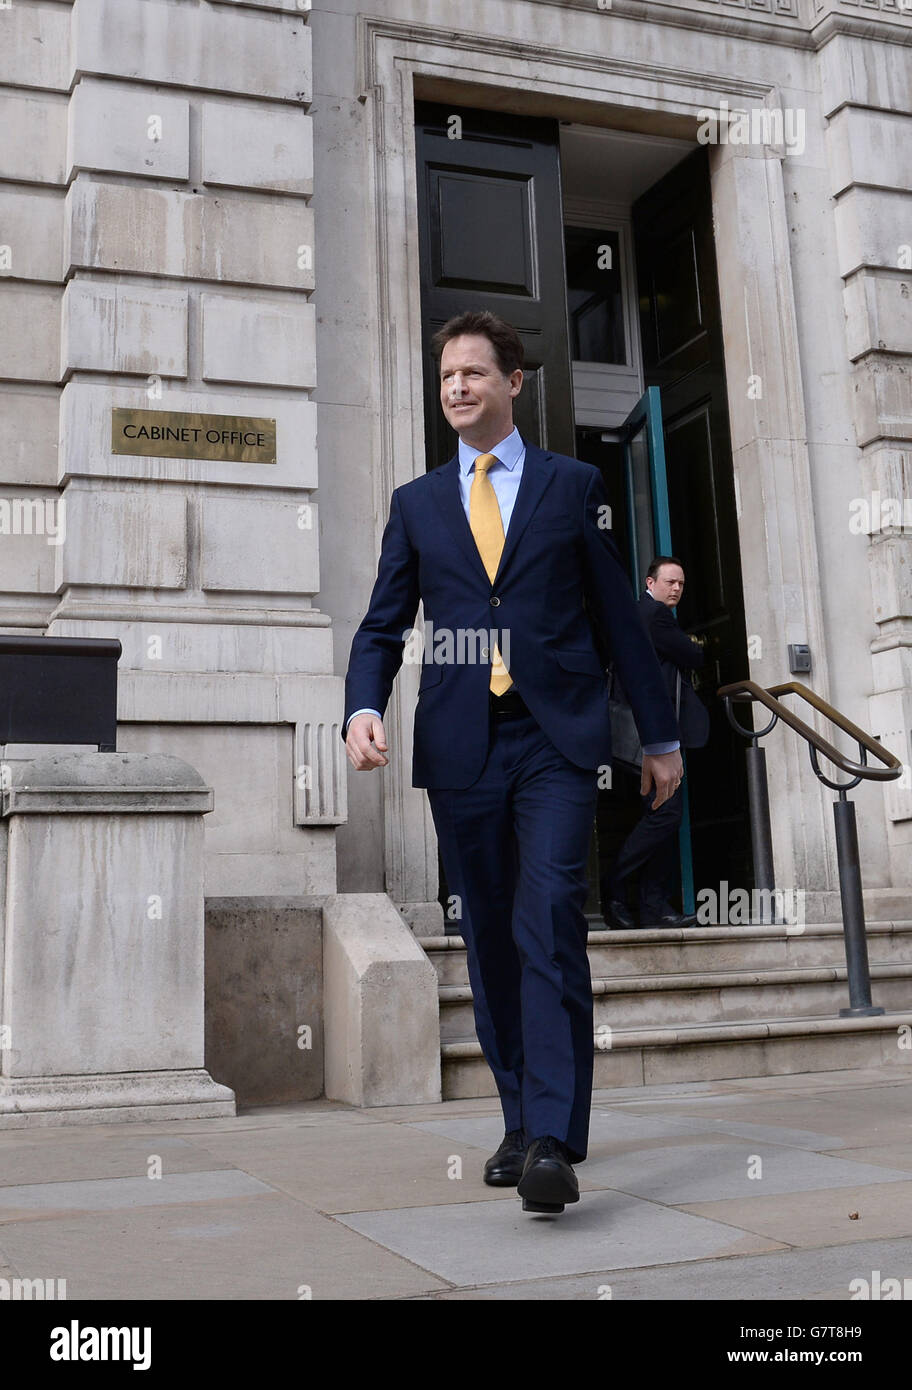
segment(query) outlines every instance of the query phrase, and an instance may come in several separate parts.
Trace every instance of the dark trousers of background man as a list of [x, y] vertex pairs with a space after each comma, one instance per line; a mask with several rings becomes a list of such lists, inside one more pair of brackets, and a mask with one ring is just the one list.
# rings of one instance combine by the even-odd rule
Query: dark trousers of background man
[[639, 918], [641, 926], [657, 923], [661, 915], [668, 912], [670, 895], [674, 892], [679, 859], [678, 833], [683, 817], [683, 783], [668, 800], [655, 810], [649, 808], [655, 796], [654, 790], [641, 798], [642, 816], [625, 841], [602, 883], [601, 896], [603, 911], [611, 900], [626, 901], [628, 881], [635, 875], [639, 875]]
[[597, 772], [576, 767], [557, 750], [530, 714], [503, 718], [492, 713], [490, 750], [480, 778], [468, 789], [427, 789], [450, 893], [459, 896], [478, 1040], [498, 1086], [506, 1131], [524, 1129], [527, 1141], [548, 1134], [565, 1142], [573, 1162], [583, 1161], [587, 1151], [593, 1068], [593, 1005], [584, 906], [588, 892], [587, 856], [597, 797]]

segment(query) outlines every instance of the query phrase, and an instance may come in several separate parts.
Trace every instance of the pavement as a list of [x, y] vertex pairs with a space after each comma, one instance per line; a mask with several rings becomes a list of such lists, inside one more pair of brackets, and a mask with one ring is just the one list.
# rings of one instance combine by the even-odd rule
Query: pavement
[[498, 1101], [486, 1099], [362, 1110], [324, 1100], [249, 1110], [231, 1118], [0, 1130], [0, 1279], [64, 1280], [69, 1300], [851, 1300], [863, 1286], [898, 1278], [912, 1298], [912, 1061], [908, 1078], [876, 1069], [620, 1088], [594, 1092], [588, 1159], [577, 1167], [582, 1200], [557, 1217], [524, 1214], [514, 1190], [485, 1187], [481, 1167], [504, 1133]]

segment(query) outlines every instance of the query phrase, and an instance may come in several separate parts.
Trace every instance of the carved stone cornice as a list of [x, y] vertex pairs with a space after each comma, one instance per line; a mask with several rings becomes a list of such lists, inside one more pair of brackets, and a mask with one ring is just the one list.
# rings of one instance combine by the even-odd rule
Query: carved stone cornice
[[539, 4], [551, 5], [564, 10], [582, 10], [591, 15], [594, 2], [603, 13], [607, 22], [616, 17], [809, 50], [817, 50], [838, 32], [900, 44], [912, 44], [912, 0], [535, 0]]
[[[761, 103], [770, 90], [770, 84], [708, 69], [704, 71], [645, 62], [609, 52], [592, 53], [568, 49], [557, 50], [552, 46], [486, 32], [472, 34], [470, 40], [478, 55], [495, 59], [515, 60], [524, 64], [539, 61], [546, 69], [558, 64], [578, 72], [622, 75], [626, 79], [638, 79], [706, 89]], [[457, 30], [412, 22], [358, 15], [359, 72], [362, 89], [360, 99], [382, 100], [382, 89], [377, 77], [376, 42], [382, 39], [395, 39], [406, 45], [412, 42], [423, 47], [448, 48], [464, 56], [468, 36]], [[465, 68], [464, 85], [480, 84], [484, 75]], [[515, 88], [511, 93], [511, 110], [515, 110], [527, 92]], [[632, 8], [644, 10], [643, 0], [628, 0]], [[382, 132], [378, 129], [378, 152], [382, 150]], [[453, 80], [448, 75], [434, 79], [438, 83]], [[416, 78], [416, 94], [421, 95], [420, 78]], [[580, 6], [562, 5], [562, 8], [584, 8]], [[551, 0], [536, 0], [547, 4]]]
[[[912, 44], [912, 0], [611, 0], [604, 13], [606, 23], [621, 18], [809, 51], [818, 51], [838, 33], [906, 46]], [[463, 50], [467, 35], [457, 28], [428, 25], [413, 21], [358, 15], [359, 70], [363, 81], [361, 101], [376, 95], [373, 71], [373, 45], [381, 36]], [[539, 50], [543, 61], [554, 62], [554, 47], [489, 32], [473, 36], [484, 55], [526, 61]], [[635, 75], [639, 65], [628, 58], [615, 57], [609, 52], [586, 54], [561, 51], [560, 57], [578, 67]], [[725, 83], [727, 92], [761, 100], [765, 88], [746, 80]], [[592, 15], [593, 0], [534, 0], [564, 10], [580, 10]], [[665, 71], [644, 63], [643, 74], [657, 78], [681, 78], [681, 69]], [[707, 85], [719, 87], [719, 73], [706, 73]], [[691, 70], [684, 75], [693, 82], [701, 75]]]

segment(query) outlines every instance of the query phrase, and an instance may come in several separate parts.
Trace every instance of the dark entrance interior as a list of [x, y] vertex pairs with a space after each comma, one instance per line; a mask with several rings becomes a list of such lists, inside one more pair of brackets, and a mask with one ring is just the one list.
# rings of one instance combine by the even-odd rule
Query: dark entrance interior
[[[575, 455], [600, 468], [611, 500], [615, 540], [626, 565], [631, 551], [618, 423], [647, 385], [661, 390], [673, 550], [682, 560], [687, 580], [677, 616], [682, 628], [700, 639], [708, 658], [697, 687], [711, 714], [710, 744], [687, 755], [694, 887], [753, 886], [743, 749], [714, 693], [720, 685], [748, 675], [738, 540], [706, 148], [684, 149], [672, 167], [631, 201], [622, 230], [593, 216], [567, 216], [561, 174], [562, 131], [559, 122], [422, 102], [415, 104], [422, 325], [425, 360], [425, 426], [429, 469], [453, 457], [457, 440], [440, 411], [436, 373], [429, 347], [430, 336], [451, 315], [469, 307], [489, 307], [517, 326], [526, 347], [528, 370], [515, 416], [521, 434], [544, 447]], [[601, 926], [598, 878], [640, 813], [635, 780], [616, 773], [612, 788], [601, 793], [598, 827], [593, 830], [588, 911], [593, 927]], [[441, 902], [448, 900], [441, 865]]]

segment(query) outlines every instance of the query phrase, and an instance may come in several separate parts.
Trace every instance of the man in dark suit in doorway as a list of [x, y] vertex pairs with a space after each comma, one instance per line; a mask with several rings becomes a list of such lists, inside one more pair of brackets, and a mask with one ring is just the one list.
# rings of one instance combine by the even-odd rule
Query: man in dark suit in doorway
[[[639, 870], [640, 926], [676, 927], [694, 925], [697, 916], [680, 914], [668, 901], [676, 865], [677, 836], [683, 815], [683, 790], [680, 784], [672, 796], [658, 806], [651, 806], [649, 797], [643, 797], [643, 816], [625, 842], [602, 891], [606, 924], [619, 930], [637, 926], [626, 900], [626, 881]], [[657, 652], [669, 693], [677, 708], [681, 743], [685, 748], [702, 746], [708, 740], [709, 716], [692, 687], [690, 672], [703, 666], [706, 658], [700, 645], [681, 630], [673, 611], [680, 600], [685, 582], [684, 569], [676, 556], [656, 556], [648, 569], [645, 589], [639, 600], [640, 616]]]
[[[388, 764], [388, 746], [382, 718], [420, 599], [435, 638], [433, 654], [425, 649], [414, 728], [413, 785], [426, 787], [450, 890], [459, 899], [478, 1039], [497, 1082], [505, 1123], [504, 1141], [484, 1167], [489, 1185], [516, 1186], [525, 1210], [557, 1212], [580, 1197], [572, 1164], [586, 1157], [593, 1070], [593, 1007], [585, 915], [587, 853], [595, 809], [598, 768], [611, 764], [608, 688], [589, 615], [597, 621], [629, 694], [644, 749], [643, 786], [657, 807], [674, 794], [683, 773], [674, 714], [660, 668], [606, 524], [610, 511], [600, 473], [589, 464], [536, 447], [517, 432], [511, 413], [523, 379], [523, 346], [515, 330], [491, 313], [471, 311], [449, 321], [436, 336], [442, 408], [460, 443], [450, 462], [393, 490], [370, 607], [352, 643], [346, 686], [346, 749], [353, 768], [365, 771]], [[465, 634], [488, 634], [475, 661]]]

